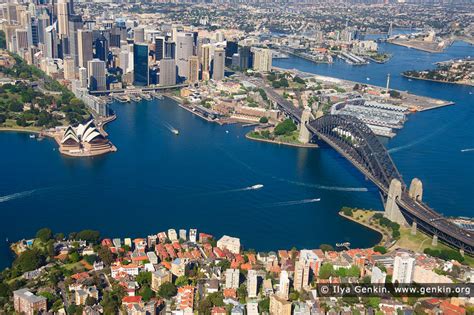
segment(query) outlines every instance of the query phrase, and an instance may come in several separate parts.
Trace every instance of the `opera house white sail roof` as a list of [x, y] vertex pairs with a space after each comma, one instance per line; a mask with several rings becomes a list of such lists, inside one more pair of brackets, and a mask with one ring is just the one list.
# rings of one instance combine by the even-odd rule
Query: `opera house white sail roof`
[[95, 140], [104, 140], [103, 136], [98, 130], [94, 123], [94, 120], [91, 120], [85, 124], [79, 124], [76, 128], [69, 126], [65, 131], [61, 140], [61, 144], [74, 144], [89, 143]]

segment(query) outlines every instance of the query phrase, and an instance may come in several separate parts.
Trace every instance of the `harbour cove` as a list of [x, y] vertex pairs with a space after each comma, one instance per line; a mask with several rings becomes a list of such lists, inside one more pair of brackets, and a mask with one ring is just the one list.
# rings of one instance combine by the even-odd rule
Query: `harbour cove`
[[[378, 234], [336, 215], [342, 206], [382, 209], [377, 189], [336, 152], [323, 144], [319, 149], [294, 148], [249, 141], [244, 136], [250, 130], [237, 125], [220, 126], [208, 123], [176, 105], [172, 100], [166, 99], [127, 104], [113, 103], [118, 119], [106, 127], [110, 139], [120, 149], [115, 153], [89, 159], [74, 159], [60, 156], [53, 140], [38, 141], [30, 139], [26, 133], [0, 132], [1, 162], [4, 167], [0, 184], [0, 210], [2, 214], [0, 239], [12, 241], [33, 235], [37, 229], [46, 226], [58, 231], [72, 232], [87, 228], [99, 229], [103, 235], [123, 237], [155, 233], [170, 228], [194, 228], [219, 236], [225, 234], [240, 237], [246, 246], [260, 250], [272, 250], [282, 248], [313, 248], [322, 243], [351, 242], [354, 247], [372, 246], [380, 238]], [[474, 146], [473, 107], [472, 87], [450, 86], [424, 81], [410, 82], [398, 74], [405, 69], [431, 67], [433, 62], [472, 54], [472, 46], [456, 43], [444, 53], [435, 55], [391, 45], [385, 47], [395, 55], [387, 64], [373, 64], [363, 67], [354, 67], [341, 63], [320, 66], [298, 58], [275, 61], [275, 66], [288, 68], [362, 82], [370, 77], [370, 84], [383, 85], [387, 73], [392, 73], [392, 87], [418, 94], [454, 101], [457, 105], [433, 111], [411, 115], [404, 129], [387, 144], [397, 165], [407, 181], [416, 175], [424, 181], [427, 202], [445, 215], [472, 215], [469, 194], [474, 176], [471, 153], [460, 151]], [[3, 267], [9, 264], [11, 255], [7, 242], [1, 242], [0, 262]], [[169, 124], [181, 132], [178, 138], [169, 131]], [[262, 183], [263, 188], [256, 190], [246, 188]]]

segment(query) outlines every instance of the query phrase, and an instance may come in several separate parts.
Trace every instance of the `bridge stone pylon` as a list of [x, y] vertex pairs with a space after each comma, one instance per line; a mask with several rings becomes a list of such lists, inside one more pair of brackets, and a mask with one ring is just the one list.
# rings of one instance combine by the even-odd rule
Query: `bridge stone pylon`
[[309, 142], [311, 138], [311, 134], [306, 125], [310, 120], [312, 115], [311, 114], [311, 110], [310, 108], [306, 106], [302, 113], [301, 117], [300, 128], [299, 134], [298, 141], [304, 144], [310, 143]]
[[400, 199], [402, 194], [402, 184], [399, 179], [393, 178], [390, 183], [387, 199], [385, 205], [385, 209], [384, 216], [390, 220], [397, 223], [401, 225], [407, 225], [407, 222], [404, 217], [397, 203], [397, 199]]
[[413, 200], [421, 202], [422, 201], [423, 189], [422, 183], [420, 179], [416, 178], [413, 178], [413, 179], [411, 182], [409, 190], [409, 195]]

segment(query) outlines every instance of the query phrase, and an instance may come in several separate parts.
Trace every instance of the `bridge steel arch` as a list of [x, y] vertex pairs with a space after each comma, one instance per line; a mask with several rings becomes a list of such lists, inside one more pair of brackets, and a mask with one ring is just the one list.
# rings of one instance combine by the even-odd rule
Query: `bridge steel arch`
[[404, 188], [406, 187], [401, 176], [386, 149], [380, 142], [377, 137], [367, 125], [356, 117], [345, 115], [325, 115], [309, 123], [308, 129], [323, 140], [329, 144], [354, 164], [382, 190], [386, 193], [390, 185], [391, 180], [395, 178], [399, 180]]
[[397, 203], [408, 222], [416, 222], [418, 227], [428, 234], [435, 235], [446, 244], [464, 251], [470, 255], [474, 255], [474, 238], [473, 233], [459, 227], [420, 201], [412, 199], [402, 178], [389, 154], [377, 137], [367, 125], [356, 117], [345, 115], [326, 115], [310, 122], [307, 126], [310, 131], [337, 151], [355, 166], [381, 190], [383, 194], [387, 195], [392, 179], [398, 179], [402, 184], [402, 194]]

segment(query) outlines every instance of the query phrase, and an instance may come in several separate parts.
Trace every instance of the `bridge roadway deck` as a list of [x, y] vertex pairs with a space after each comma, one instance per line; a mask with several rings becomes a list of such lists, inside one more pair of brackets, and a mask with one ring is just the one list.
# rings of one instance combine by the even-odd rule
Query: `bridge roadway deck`
[[[468, 254], [472, 255], [474, 247], [474, 238], [469, 232], [459, 227], [443, 217], [425, 204], [415, 201], [409, 197], [406, 189], [403, 189], [401, 198], [396, 203], [411, 216], [418, 224], [430, 226], [440, 232], [445, 234], [453, 239], [458, 240], [470, 247], [464, 248]], [[315, 130], [309, 123], [307, 126], [310, 131], [316, 135], [348, 160], [365, 176], [369, 179], [386, 195], [388, 194], [388, 187], [386, 187], [365, 168], [346, 152], [332, 142], [329, 138]], [[441, 237], [441, 239], [449, 243], [454, 246], [459, 247], [452, 242]]]

